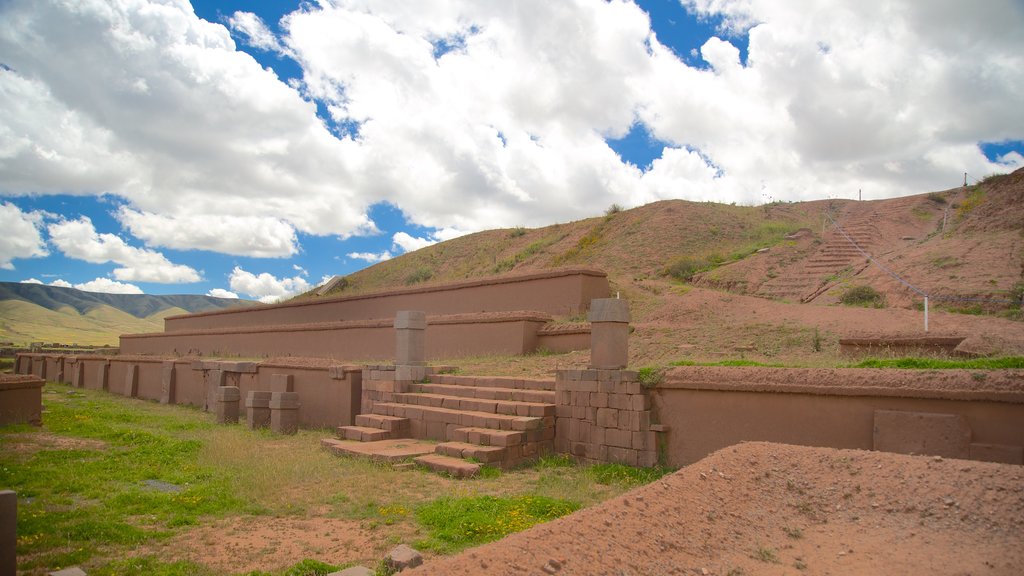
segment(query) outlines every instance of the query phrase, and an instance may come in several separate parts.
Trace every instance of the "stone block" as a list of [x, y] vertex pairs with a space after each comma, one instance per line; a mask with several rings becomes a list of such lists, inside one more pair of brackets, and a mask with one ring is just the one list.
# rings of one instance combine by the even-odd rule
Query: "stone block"
[[161, 392], [160, 403], [165, 404], [176, 404], [176, 398], [175, 363], [172, 361], [162, 362], [161, 379]]
[[915, 454], [956, 458], [970, 458], [971, 430], [964, 416], [956, 414], [912, 412], [883, 410], [874, 411], [873, 446], [874, 450], [907, 454]]
[[611, 370], [625, 368], [628, 363], [628, 352], [629, 318], [628, 302], [616, 299], [594, 299], [591, 304], [591, 310], [588, 317], [591, 323], [591, 360], [590, 365], [592, 369]]
[[631, 320], [628, 301], [615, 298], [592, 299], [588, 315], [588, 319], [591, 323], [600, 322], [629, 323]]
[[632, 404], [632, 410], [637, 411], [643, 411], [650, 410], [651, 404], [650, 396], [644, 393], [634, 394], [631, 400]]
[[658, 463], [658, 458], [656, 450], [645, 450], [638, 452], [638, 466], [645, 467], [655, 467]]
[[291, 374], [272, 374], [271, 377], [270, 392], [285, 392], [290, 393], [294, 392], [294, 376]]
[[616, 428], [605, 428], [605, 445], [623, 448], [632, 448], [632, 433], [627, 430], [623, 430]]
[[87, 573], [79, 567], [75, 566], [67, 568], [56, 571], [48, 572], [48, 576], [87, 576]]
[[632, 398], [627, 394], [616, 394], [608, 394], [608, 407], [620, 410], [632, 410]]
[[298, 393], [292, 392], [278, 392], [276, 391], [271, 394], [270, 404], [271, 418], [270, 426], [272, 431], [279, 434], [295, 434], [298, 429], [298, 422], [300, 402]]
[[71, 369], [71, 385], [76, 388], [83, 388], [85, 383], [85, 378], [84, 373], [85, 363], [79, 360], [71, 364], [70, 371]]
[[607, 428], [613, 428], [618, 426], [619, 411], [611, 408], [599, 408], [598, 407], [596, 425]]
[[251, 391], [247, 393], [245, 404], [247, 420], [247, 425], [249, 429], [265, 428], [270, 426], [271, 418], [270, 402], [272, 394], [270, 391]]
[[608, 407], [608, 394], [603, 392], [591, 392], [589, 401], [591, 406], [599, 408], [604, 408]]
[[394, 324], [395, 329], [425, 330], [427, 325], [425, 312], [421, 311], [397, 311], [396, 314]]
[[609, 462], [622, 464], [630, 466], [637, 466], [638, 462], [638, 454], [636, 450], [628, 448], [621, 448], [609, 445], [607, 458]]
[[983, 443], [972, 443], [969, 449], [970, 459], [992, 462], [1020, 465], [1024, 464], [1024, 447], [1011, 445], [1003, 445]]
[[214, 414], [215, 413], [217, 424], [233, 424], [238, 423], [239, 417], [239, 413], [240, 391], [238, 387], [232, 386], [224, 386], [218, 388], [215, 394]]
[[17, 530], [17, 496], [15, 492], [10, 490], [1, 490], [0, 495], [0, 575], [13, 576], [17, 573], [16, 560]]
[[131, 398], [136, 398], [138, 394], [138, 386], [139, 368], [137, 364], [130, 364], [127, 368], [125, 376], [123, 392], [124, 396]]
[[426, 379], [428, 375], [428, 370], [426, 366], [420, 365], [399, 364], [395, 366], [394, 375], [394, 379], [397, 381], [420, 382]]
[[42, 389], [45, 384], [44, 379], [31, 375], [0, 375], [0, 426], [11, 424], [25, 424], [41, 425], [42, 403]]

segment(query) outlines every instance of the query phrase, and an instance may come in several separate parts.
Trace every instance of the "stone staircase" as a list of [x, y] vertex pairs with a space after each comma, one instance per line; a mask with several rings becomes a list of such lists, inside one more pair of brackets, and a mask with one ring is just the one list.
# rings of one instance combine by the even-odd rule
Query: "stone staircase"
[[485, 464], [508, 468], [552, 452], [555, 434], [555, 402], [554, 381], [507, 378], [483, 378], [438, 374], [433, 374], [426, 382], [404, 382], [383, 401], [372, 402], [371, 412], [356, 415], [355, 425], [338, 427], [338, 439], [324, 439], [322, 445], [339, 454], [372, 455], [375, 442], [383, 450], [389, 450], [402, 440], [433, 441], [437, 444], [419, 443], [421, 454], [414, 456], [414, 461], [431, 469], [461, 477], [474, 475]]
[[876, 224], [880, 217], [877, 212], [871, 212], [855, 215], [839, 223], [846, 235], [845, 236], [834, 227], [824, 235], [822, 245], [811, 257], [799, 264], [788, 268], [775, 278], [763, 283], [757, 291], [757, 295], [768, 298], [805, 303], [813, 300], [829, 288], [840, 275], [854, 275], [862, 270], [867, 264], [866, 258], [850, 241], [856, 242], [861, 249], [870, 254], [875, 245], [878, 234]]

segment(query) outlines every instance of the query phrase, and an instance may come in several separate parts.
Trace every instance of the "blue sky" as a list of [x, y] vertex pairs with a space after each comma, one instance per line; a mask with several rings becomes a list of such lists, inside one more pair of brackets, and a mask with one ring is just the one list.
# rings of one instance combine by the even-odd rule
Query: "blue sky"
[[430, 243], [489, 228], [544, 225], [597, 215], [613, 203], [629, 207], [667, 198], [744, 203], [838, 197], [883, 198], [954, 187], [967, 171], [974, 179], [1024, 166], [1024, 120], [1019, 113], [1024, 57], [1024, 7], [1010, 0], [969, 7], [947, 0], [925, 9], [912, 0], [894, 2], [888, 12], [842, 0], [800, 10], [781, 0], [720, 3], [703, 0], [463, 2], [341, 0], [329, 4], [270, 1], [81, 0], [75, 14], [54, 0], [13, 0], [0, 5], [0, 210], [0, 281], [33, 281], [100, 291], [213, 294], [273, 301]]

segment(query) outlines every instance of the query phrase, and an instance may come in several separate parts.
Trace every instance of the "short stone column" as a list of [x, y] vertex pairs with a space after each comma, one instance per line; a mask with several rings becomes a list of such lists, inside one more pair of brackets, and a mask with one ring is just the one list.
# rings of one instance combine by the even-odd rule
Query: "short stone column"
[[295, 392], [273, 392], [271, 396], [269, 407], [271, 420], [270, 421], [271, 430], [276, 433], [283, 434], [295, 434], [298, 429], [299, 409], [300, 405], [299, 400], [299, 394]]
[[161, 378], [161, 394], [160, 403], [165, 404], [176, 404], [176, 398], [175, 361], [166, 361], [162, 363]]
[[594, 369], [613, 370], [626, 368], [628, 361], [628, 342], [630, 315], [628, 301], [617, 299], [593, 299], [591, 303], [591, 307], [588, 318], [591, 323], [591, 360], [590, 367]]
[[0, 576], [16, 575], [17, 508], [17, 496], [15, 492], [10, 490], [1, 490], [0, 495]]
[[131, 398], [136, 398], [138, 394], [139, 366], [135, 364], [131, 364], [126, 369], [123, 392], [126, 397]]
[[239, 418], [239, 411], [240, 391], [238, 387], [234, 386], [223, 386], [216, 389], [214, 410], [217, 424], [234, 424], [238, 422]]
[[85, 385], [85, 376], [84, 372], [85, 362], [80, 359], [75, 359], [71, 365], [71, 385], [76, 388], [83, 388]]
[[272, 395], [272, 391], [251, 391], [247, 394], [245, 403], [247, 418], [247, 425], [249, 429], [265, 428], [270, 426], [271, 422], [271, 414], [270, 403]]
[[426, 364], [425, 357], [425, 340], [426, 318], [425, 312], [419, 311], [397, 311], [394, 324], [396, 331], [396, 366], [422, 366]]

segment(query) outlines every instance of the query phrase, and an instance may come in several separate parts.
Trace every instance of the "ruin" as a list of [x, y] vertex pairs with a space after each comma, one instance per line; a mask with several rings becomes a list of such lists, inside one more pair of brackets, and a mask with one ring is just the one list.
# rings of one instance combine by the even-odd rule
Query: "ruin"
[[[610, 298], [607, 277], [597, 270], [570, 269], [379, 293], [167, 318], [163, 334], [122, 336], [122, 355], [109, 357], [30, 353], [17, 355], [16, 370], [41, 384], [43, 379], [170, 404], [190, 404], [214, 413], [216, 420], [289, 434], [304, 426], [336, 428], [338, 437], [321, 440], [330, 451], [394, 461], [413, 459], [422, 465], [458, 476], [474, 475], [483, 464], [510, 467], [552, 452], [568, 454], [584, 463], [611, 462], [637, 466], [685, 466], [727, 445], [757, 440], [826, 447], [890, 451], [1024, 464], [1024, 386], [1017, 371], [1001, 371], [981, 378], [966, 369], [931, 372], [849, 369], [681, 367], [668, 370], [656, 387], [648, 388], [628, 365], [630, 311], [628, 301]], [[549, 379], [482, 377], [458, 374], [455, 366], [437, 364], [471, 354], [526, 354], [548, 344], [557, 349], [590, 349], [589, 364], [560, 369]], [[577, 316], [587, 310], [589, 323], [553, 322], [555, 314]], [[236, 360], [216, 358], [217, 354], [247, 354], [264, 359]], [[378, 359], [369, 364], [341, 363], [354, 358]], [[409, 303], [421, 308], [397, 309]]]

